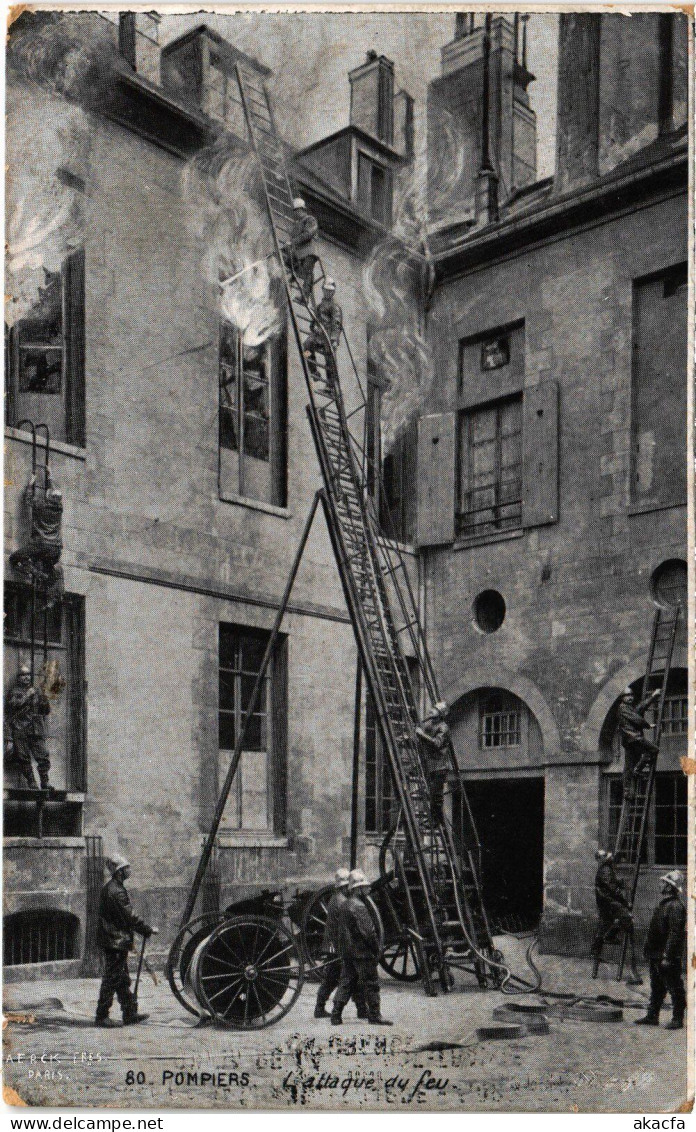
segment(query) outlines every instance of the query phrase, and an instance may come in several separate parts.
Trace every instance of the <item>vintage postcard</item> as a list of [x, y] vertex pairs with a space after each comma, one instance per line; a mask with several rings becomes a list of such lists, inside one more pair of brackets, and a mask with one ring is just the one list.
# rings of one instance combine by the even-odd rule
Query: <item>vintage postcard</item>
[[314, 8], [36, 6], [11, 9], [7, 41], [4, 758], [4, 1080], [6, 1104], [82, 1108], [430, 1112], [671, 1113], [678, 1129], [691, 1107], [693, 782], [689, 757], [687, 469], [691, 466], [689, 178], [694, 21], [682, 8]]

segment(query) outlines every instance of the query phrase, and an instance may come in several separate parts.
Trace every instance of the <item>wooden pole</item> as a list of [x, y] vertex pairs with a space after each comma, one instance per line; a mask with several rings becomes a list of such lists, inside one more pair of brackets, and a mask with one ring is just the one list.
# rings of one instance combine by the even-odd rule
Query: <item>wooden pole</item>
[[360, 742], [361, 719], [362, 679], [362, 666], [359, 654], [358, 655], [356, 665], [355, 698], [354, 730], [353, 739], [352, 791], [351, 798], [350, 870], [357, 868], [358, 814]]

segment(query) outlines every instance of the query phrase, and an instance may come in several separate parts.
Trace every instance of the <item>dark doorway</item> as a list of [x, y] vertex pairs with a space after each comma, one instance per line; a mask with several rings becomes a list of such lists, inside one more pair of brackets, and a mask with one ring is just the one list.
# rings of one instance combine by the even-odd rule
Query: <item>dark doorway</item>
[[[529, 930], [537, 925], [542, 912], [543, 894], [544, 778], [509, 778], [504, 780], [474, 780], [464, 783], [481, 845], [481, 864], [484, 901], [494, 929], [514, 931]], [[455, 806], [454, 824], [457, 829], [457, 815]]]

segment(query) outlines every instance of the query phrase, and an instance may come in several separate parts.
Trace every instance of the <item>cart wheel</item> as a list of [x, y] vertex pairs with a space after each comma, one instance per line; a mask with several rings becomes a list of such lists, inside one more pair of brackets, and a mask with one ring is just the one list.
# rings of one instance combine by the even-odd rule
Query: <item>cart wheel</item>
[[199, 943], [190, 964], [190, 979], [193, 990], [200, 1004], [219, 1024], [232, 1029], [262, 1029], [278, 1021], [288, 1013], [299, 995], [303, 981], [303, 963], [298, 941], [282, 922], [263, 917], [239, 915], [226, 920], [217, 927], [208, 938]]
[[387, 943], [379, 960], [379, 964], [386, 973], [399, 982], [415, 982], [419, 980], [421, 975], [416, 948], [412, 938], [407, 935]]
[[186, 982], [192, 957], [200, 941], [210, 934], [214, 928], [223, 918], [219, 913], [211, 912], [191, 920], [182, 927], [172, 943], [168, 956], [165, 971], [171, 990], [181, 1005], [192, 1014], [200, 1015], [200, 1008]]
[[334, 891], [334, 885], [329, 885], [319, 890], [307, 905], [304, 912], [301, 929], [304, 957], [310, 975], [316, 982], [328, 961], [323, 950], [323, 942], [326, 922], [328, 914], [328, 905], [330, 898]]

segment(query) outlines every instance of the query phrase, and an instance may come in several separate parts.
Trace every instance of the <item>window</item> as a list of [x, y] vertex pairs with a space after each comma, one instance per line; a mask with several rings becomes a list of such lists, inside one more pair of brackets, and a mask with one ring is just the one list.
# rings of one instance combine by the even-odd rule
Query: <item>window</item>
[[383, 531], [388, 536], [405, 543], [411, 542], [415, 536], [417, 494], [416, 489], [417, 455], [417, 421], [413, 421], [393, 443], [391, 451], [382, 458], [381, 419], [382, 387], [370, 359], [368, 330], [368, 371], [366, 415], [366, 462], [368, 490], [375, 501]]
[[[368, 689], [366, 693], [365, 751], [365, 834], [384, 834], [390, 829], [396, 817], [398, 806], [391, 775], [388, 759], [385, 755], [373, 700]], [[416, 698], [418, 694], [418, 667], [415, 659], [406, 657], [406, 662]]]
[[660, 275], [634, 284], [633, 392], [632, 423], [632, 497], [636, 504], [686, 503], [686, 480], [687, 312], [687, 272], [685, 264]]
[[[49, 610], [46, 620], [47, 661], [57, 661], [67, 687], [51, 701], [51, 711], [46, 722], [46, 745], [51, 759], [50, 782], [56, 789], [83, 792], [86, 788], [84, 696], [84, 600], [79, 596], [65, 595], [61, 603]], [[31, 625], [31, 589], [27, 586], [8, 583], [5, 588], [5, 646], [6, 690], [13, 680], [20, 665], [30, 663]], [[47, 815], [53, 824], [51, 832], [61, 836], [60, 823], [67, 822], [63, 836], [81, 832], [73, 826], [80, 813], [68, 808]], [[36, 617], [35, 638], [35, 682], [39, 684], [44, 660], [44, 617], [41, 613]], [[20, 814], [6, 810], [6, 834], [10, 822], [21, 825]], [[17, 775], [16, 785], [25, 785], [21, 776]], [[13, 828], [12, 835], [21, 835], [23, 830]], [[44, 821], [44, 833], [50, 831]]]
[[5, 916], [3, 922], [3, 942], [4, 962], [6, 966], [62, 961], [78, 958], [79, 919], [74, 914], [56, 909], [30, 909]]
[[[246, 831], [274, 831], [281, 834], [284, 826], [286, 719], [286, 641], [282, 638], [264, 678], [259, 698], [247, 728], [241, 759], [227, 804], [226, 821], [228, 828]], [[269, 639], [269, 633], [221, 623], [219, 631], [219, 742], [221, 779], [225, 774], [249, 705], [253, 689]]]
[[520, 746], [522, 739], [521, 711], [516, 707], [506, 702], [506, 696], [494, 695], [482, 700], [479, 739], [479, 746], [483, 749], [515, 747]]
[[222, 492], [281, 506], [286, 505], [287, 425], [287, 392], [285, 338], [281, 336], [253, 348], [243, 346], [240, 334], [230, 322], [222, 322], [220, 333], [219, 362], [219, 414], [220, 484]]
[[522, 519], [522, 397], [519, 395], [493, 405], [465, 412], [460, 415], [459, 434], [459, 507], [458, 526], [460, 534], [471, 535], [520, 527]]
[[66, 258], [60, 271], [50, 272], [44, 269], [44, 282], [28, 315], [17, 322], [8, 333], [7, 396], [7, 421], [11, 426], [25, 418], [48, 425], [52, 439], [80, 445], [84, 445], [84, 252], [77, 251]]
[[684, 696], [666, 696], [664, 704], [662, 731], [662, 736], [684, 735], [688, 734], [688, 698]]
[[[685, 866], [687, 862], [687, 835], [688, 823], [687, 800], [687, 777], [681, 772], [656, 772], [655, 784], [647, 819], [647, 832], [643, 858], [644, 864], [664, 867]], [[623, 795], [623, 784], [620, 775], [606, 776], [606, 804], [607, 808], [608, 844], [613, 846], [618, 829]]]
[[391, 223], [392, 191], [391, 173], [361, 151], [358, 151], [358, 168], [357, 201], [358, 207], [379, 223], [388, 228]]

